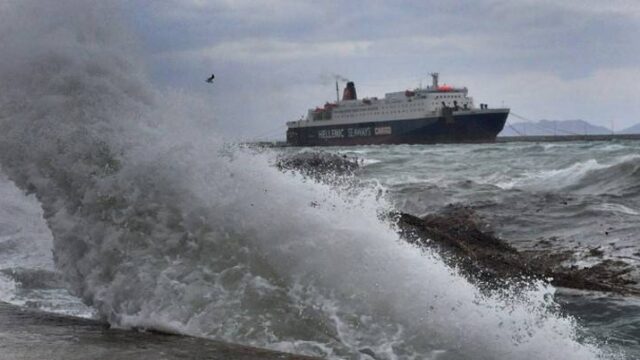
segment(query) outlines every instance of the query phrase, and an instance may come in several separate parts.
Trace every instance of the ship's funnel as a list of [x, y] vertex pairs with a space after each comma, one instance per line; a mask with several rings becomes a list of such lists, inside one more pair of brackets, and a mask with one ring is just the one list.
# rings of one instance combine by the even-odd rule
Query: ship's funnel
[[356, 100], [357, 96], [354, 82], [347, 82], [346, 86], [343, 93], [343, 97], [342, 100]]

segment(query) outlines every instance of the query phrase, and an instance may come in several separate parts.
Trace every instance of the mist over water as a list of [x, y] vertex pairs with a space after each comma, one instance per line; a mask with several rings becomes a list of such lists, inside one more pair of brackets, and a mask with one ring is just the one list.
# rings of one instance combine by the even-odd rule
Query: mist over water
[[53, 260], [69, 289], [114, 326], [154, 328], [301, 353], [337, 358], [370, 358], [359, 350], [370, 349], [381, 359], [411, 358], [464, 359], [590, 359], [606, 357], [600, 349], [578, 338], [576, 321], [556, 314], [551, 289], [535, 283], [524, 292], [484, 295], [434, 255], [401, 242], [390, 223], [379, 216], [392, 208], [371, 187], [349, 195], [293, 174], [283, 174], [271, 166], [274, 156], [227, 146], [217, 135], [207, 108], [184, 93], [156, 90], [145, 74], [143, 63], [117, 5], [94, 1], [65, 0], [44, 4], [38, 1], [7, 2], [2, 5], [0, 69], [0, 159], [3, 172], [22, 190], [36, 195], [53, 238]]

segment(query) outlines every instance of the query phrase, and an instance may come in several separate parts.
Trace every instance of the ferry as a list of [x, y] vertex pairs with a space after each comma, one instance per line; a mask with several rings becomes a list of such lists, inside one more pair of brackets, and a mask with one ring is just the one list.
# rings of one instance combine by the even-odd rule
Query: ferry
[[[431, 73], [432, 84], [424, 88], [388, 93], [381, 99], [374, 97], [358, 99], [354, 82], [347, 82], [341, 99], [309, 110], [306, 117], [297, 121], [287, 122], [286, 140], [289, 146], [339, 146], [381, 144], [417, 144], [494, 142], [498, 133], [502, 131], [509, 114], [510, 108], [491, 108], [486, 104], [475, 105], [472, 97], [468, 97], [468, 89], [464, 87], [460, 88], [444, 84], [439, 85], [439, 73]], [[336, 81], [336, 91], [338, 96], [338, 85]]]

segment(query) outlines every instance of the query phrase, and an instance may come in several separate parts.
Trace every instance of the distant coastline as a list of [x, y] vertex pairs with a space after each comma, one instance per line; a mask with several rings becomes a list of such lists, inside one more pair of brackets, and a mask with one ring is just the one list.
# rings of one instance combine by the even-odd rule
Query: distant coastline
[[624, 140], [640, 140], [640, 134], [603, 134], [601, 135], [545, 135], [523, 136], [498, 136], [495, 142], [555, 142], [578, 141], [601, 141]]
[[[640, 140], [640, 134], [603, 134], [599, 135], [553, 135], [511, 136], [497, 136], [495, 143], [520, 142], [557, 142], [580, 141], [603, 141], [626, 140]], [[289, 147], [284, 140], [278, 140], [274, 141], [267, 141], [247, 142], [242, 144], [249, 146], [266, 147]]]

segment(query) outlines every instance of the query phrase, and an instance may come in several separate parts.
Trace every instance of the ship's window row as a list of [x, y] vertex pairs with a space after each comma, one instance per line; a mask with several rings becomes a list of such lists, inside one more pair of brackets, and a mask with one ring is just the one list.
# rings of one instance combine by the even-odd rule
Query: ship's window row
[[436, 96], [436, 99], [443, 98], [459, 98], [463, 97], [460, 95], [439, 95], [441, 96]]

